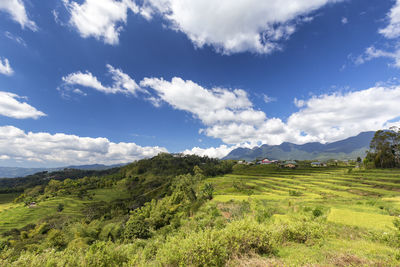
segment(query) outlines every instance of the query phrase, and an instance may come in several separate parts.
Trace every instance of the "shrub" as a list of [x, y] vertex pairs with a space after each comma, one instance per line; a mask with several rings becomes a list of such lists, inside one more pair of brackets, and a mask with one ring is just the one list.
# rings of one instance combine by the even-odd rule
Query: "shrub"
[[278, 243], [290, 242], [303, 243], [310, 243], [316, 240], [323, 239], [326, 229], [324, 225], [316, 221], [305, 220], [297, 219], [296, 221], [292, 221], [288, 224], [272, 225], [272, 229], [273, 233], [274, 241]]
[[312, 213], [314, 217], [319, 217], [323, 215], [323, 211], [320, 209], [322, 208], [316, 207], [313, 211]]
[[196, 232], [190, 232], [187, 234], [181, 233], [168, 239], [158, 252], [157, 259], [161, 265], [180, 266], [222, 266], [231, 258], [236, 256], [245, 255], [256, 253], [267, 254], [271, 253], [273, 249], [271, 241], [271, 234], [265, 226], [250, 220], [241, 220], [229, 224], [226, 228], [218, 230], [214, 229], [208, 229]]
[[64, 234], [62, 231], [55, 229], [51, 229], [53, 230], [50, 230], [46, 239], [47, 243], [49, 247], [53, 247], [59, 249], [61, 249], [65, 247], [68, 243]]
[[60, 203], [59, 205], [58, 203], [57, 210], [59, 212], [60, 212], [64, 210], [64, 204]]

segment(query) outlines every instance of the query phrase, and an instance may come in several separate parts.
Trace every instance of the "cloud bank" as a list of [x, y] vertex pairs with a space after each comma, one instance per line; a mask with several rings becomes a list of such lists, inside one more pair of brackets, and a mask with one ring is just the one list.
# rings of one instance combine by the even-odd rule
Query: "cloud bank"
[[103, 163], [104, 164], [114, 164], [134, 161], [142, 158], [154, 156], [161, 152], [167, 152], [166, 148], [158, 147], [144, 147], [131, 143], [122, 142], [118, 143], [111, 142], [106, 138], [98, 138], [82, 137], [60, 133], [53, 134], [42, 132], [35, 133], [31, 132], [26, 132], [13, 126], [0, 126], [0, 159], [7, 160], [13, 160], [17, 162], [34, 162], [48, 165], [50, 163], [54, 165], [85, 164]]
[[124, 0], [120, 1], [110, 0], [86, 0], [80, 3], [75, 0], [63, 0], [64, 4], [70, 15], [69, 24], [78, 31], [83, 38], [93, 37], [107, 44], [116, 45], [119, 41], [119, 35], [127, 21], [129, 11], [150, 20], [155, 16], [161, 17], [170, 29], [184, 33], [192, 42], [194, 46], [200, 48], [206, 45], [213, 47], [218, 52], [225, 54], [248, 52], [263, 54], [268, 54], [281, 48], [281, 42], [287, 40], [302, 23], [313, 20], [308, 16], [313, 12], [331, 3], [339, 2], [342, 0], [282, 0], [278, 1], [272, 0], [266, 0], [262, 1], [254, 0], [239, 1], [223, 0], [218, 1], [210, 0], [195, 1], [191, 0], [146, 0], [140, 1]]

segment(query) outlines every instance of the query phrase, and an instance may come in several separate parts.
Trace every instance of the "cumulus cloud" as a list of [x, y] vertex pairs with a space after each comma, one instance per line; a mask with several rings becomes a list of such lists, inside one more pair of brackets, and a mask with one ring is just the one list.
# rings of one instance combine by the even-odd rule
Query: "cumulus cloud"
[[26, 27], [32, 30], [32, 31], [36, 31], [37, 29], [36, 23], [29, 19], [23, 2], [22, 0], [3, 0], [1, 1], [0, 2], [0, 11], [3, 11], [9, 14], [13, 20], [20, 24], [22, 28]]
[[42, 132], [32, 133], [34, 132], [26, 132], [13, 126], [0, 126], [0, 159], [10, 159], [22, 162], [36, 162], [44, 164], [90, 164], [96, 163], [113, 164], [124, 162], [129, 162], [147, 157], [151, 157], [161, 152], [167, 152], [166, 148], [158, 147], [143, 147], [133, 143], [124, 143], [126, 142], [115, 143], [110, 141], [106, 138], [98, 138], [82, 137], [60, 133], [53, 134]]
[[290, 116], [287, 122], [289, 128], [304, 132], [320, 141], [331, 142], [355, 135], [363, 131], [368, 131], [386, 128], [388, 122], [400, 116], [400, 108], [398, 104], [400, 100], [400, 86], [395, 86], [391, 87], [373, 87], [366, 90], [356, 91], [343, 94], [336, 93], [328, 95], [322, 95], [317, 97], [313, 97], [305, 102], [304, 108]]
[[119, 41], [119, 35], [127, 21], [128, 11], [136, 13], [140, 12], [138, 7], [132, 0], [123, 0], [119, 1], [111, 0], [85, 0], [81, 4], [76, 1], [70, 0], [63, 0], [64, 4], [70, 15], [69, 24], [77, 30], [83, 38], [93, 37], [98, 40], [102, 40], [107, 44], [116, 45]]
[[25, 102], [21, 102], [18, 100], [24, 98], [9, 92], [0, 91], [0, 115], [13, 118], [20, 119], [25, 119], [29, 118], [38, 119], [39, 117], [46, 116], [46, 114], [38, 110]]
[[[389, 121], [400, 116], [400, 86], [389, 87], [379, 86], [364, 90], [351, 92], [344, 94], [336, 93], [317, 96], [305, 100], [293, 99], [299, 110], [290, 115], [286, 122], [279, 118], [268, 118], [263, 111], [255, 110], [245, 91], [238, 89], [232, 89], [221, 88], [207, 89], [191, 81], [187, 81], [176, 77], [169, 81], [157, 78], [145, 78], [139, 85], [152, 88], [160, 100], [167, 103], [176, 109], [189, 112], [207, 126], [199, 132], [211, 137], [221, 139], [224, 143], [233, 145], [242, 144], [256, 145], [261, 143], [272, 144], [279, 144], [286, 141], [295, 143], [318, 142], [332, 142], [352, 136], [361, 132], [385, 128]], [[198, 148], [194, 148], [198, 151], [204, 151]]]
[[248, 98], [247, 94], [244, 90], [238, 89], [230, 90], [216, 87], [211, 89], [207, 89], [189, 80], [184, 80], [175, 76], [170, 82], [163, 79], [155, 78], [145, 78], [139, 84], [144, 87], [149, 87], [153, 89], [161, 100], [166, 102], [176, 109], [183, 110], [191, 113], [202, 121], [206, 125], [212, 125], [216, 123], [223, 124], [234, 121], [245, 121], [249, 123], [257, 123], [261, 122], [265, 119], [265, 115], [262, 111], [257, 111], [252, 108], [252, 104]]
[[240, 146], [234, 146], [220, 145], [219, 147], [215, 147], [205, 148], [195, 147], [191, 149], [188, 149], [182, 152], [184, 154], [191, 155], [206, 156], [214, 158], [222, 158], [229, 154], [232, 150], [239, 147]]
[[0, 74], [3, 74], [9, 76], [13, 74], [14, 72], [9, 63], [9, 60], [6, 58], [2, 59], [0, 56]]
[[341, 19], [341, 23], [344, 25], [348, 23], [348, 18], [344, 17]]
[[400, 37], [400, 0], [397, 0], [395, 4], [389, 12], [387, 16], [389, 21], [389, 22], [388, 26], [384, 28], [379, 30], [379, 32], [387, 38], [391, 39], [395, 38]]
[[115, 68], [107, 63], [108, 74], [112, 77], [113, 82], [110, 86], [106, 86], [101, 83], [93, 74], [87, 71], [85, 72], [78, 72], [72, 73], [61, 78], [64, 83], [57, 89], [64, 95], [68, 95], [69, 92], [71, 92], [82, 95], [87, 95], [82, 91], [74, 86], [80, 86], [94, 89], [98, 91], [102, 92], [106, 94], [114, 94], [121, 93], [127, 95], [136, 95], [138, 91], [145, 92], [145, 90], [141, 89], [137, 83], [125, 73], [120, 69]]
[[280, 48], [280, 42], [289, 38], [295, 32], [297, 25], [310, 20], [309, 14], [330, 3], [338, 2], [341, 0], [283, 0], [279, 1], [271, 0], [260, 1], [256, 0], [237, 1], [225, 0], [216, 1], [212, 0], [193, 1], [185, 0], [145, 0], [140, 12], [146, 19], [150, 19], [155, 14], [159, 14], [168, 22], [170, 28], [185, 33], [197, 48], [206, 45], [213, 46], [218, 51], [224, 54], [229, 54], [249, 51], [254, 53], [267, 54]]

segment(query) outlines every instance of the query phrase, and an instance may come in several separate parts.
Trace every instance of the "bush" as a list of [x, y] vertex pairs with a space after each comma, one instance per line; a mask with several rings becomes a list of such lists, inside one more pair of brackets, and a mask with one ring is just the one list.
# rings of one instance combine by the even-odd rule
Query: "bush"
[[60, 203], [59, 205], [58, 203], [57, 210], [59, 212], [60, 212], [64, 210], [64, 204]]
[[268, 254], [272, 253], [273, 249], [271, 241], [271, 234], [265, 226], [250, 220], [241, 220], [229, 224], [226, 228], [218, 230], [214, 229], [207, 229], [203, 231], [193, 232], [186, 234], [181, 233], [168, 239], [167, 241], [158, 252], [157, 259], [161, 265], [178, 266], [222, 266], [231, 258], [235, 256], [246, 255], [254, 253]]
[[314, 221], [304, 220], [298, 219], [295, 221], [293, 221], [288, 224], [284, 224], [277, 226], [278, 225], [273, 226], [274, 235], [274, 240], [279, 243], [289, 242], [304, 243], [310, 243], [316, 240], [323, 238], [326, 231], [325, 226], [318, 222]]
[[323, 215], [323, 213], [321, 209], [322, 208], [316, 207], [313, 211], [313, 213], [312, 211], [314, 217], [319, 217]]
[[51, 230], [50, 230], [46, 239], [47, 243], [49, 247], [53, 247], [59, 249], [61, 249], [65, 247], [68, 243], [64, 234], [62, 231], [54, 229], [53, 229]]

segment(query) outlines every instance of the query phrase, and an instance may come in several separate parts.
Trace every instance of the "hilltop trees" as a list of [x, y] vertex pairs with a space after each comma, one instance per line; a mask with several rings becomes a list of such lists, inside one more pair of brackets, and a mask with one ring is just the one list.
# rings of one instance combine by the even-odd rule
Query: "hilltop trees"
[[367, 163], [371, 162], [378, 168], [387, 168], [400, 167], [400, 129], [397, 127], [392, 127], [388, 130], [378, 130], [375, 134], [370, 144], [370, 150], [367, 155], [366, 160]]

